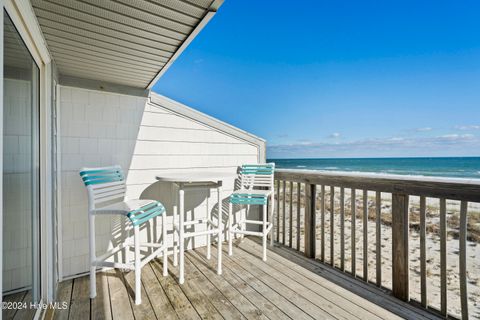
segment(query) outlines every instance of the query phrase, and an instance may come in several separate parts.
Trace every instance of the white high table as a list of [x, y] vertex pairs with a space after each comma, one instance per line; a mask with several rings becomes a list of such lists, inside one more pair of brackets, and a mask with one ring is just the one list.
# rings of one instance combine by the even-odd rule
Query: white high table
[[[207, 235], [207, 259], [211, 259], [211, 235], [215, 233], [218, 237], [217, 249], [218, 247], [217, 262], [217, 273], [222, 275], [222, 264], [221, 260], [222, 256], [222, 202], [221, 191], [224, 180], [231, 179], [238, 176], [236, 173], [203, 171], [190, 173], [180, 172], [177, 173], [171, 172], [155, 176], [158, 181], [173, 183], [178, 189], [178, 199], [175, 195], [173, 210], [173, 225], [174, 229], [173, 240], [174, 266], [178, 264], [176, 237], [176, 233], [178, 233], [179, 241], [180, 258], [179, 283], [184, 284], [184, 239], [197, 236]], [[207, 219], [202, 219], [189, 221], [185, 221], [184, 196], [185, 191], [194, 188], [206, 188], [208, 189], [217, 188], [218, 218], [218, 223], [215, 224], [211, 218], [211, 213], [207, 205]], [[185, 232], [185, 227], [199, 224], [206, 223], [208, 230], [196, 232]], [[177, 209], [178, 207], [179, 221], [177, 225]]]

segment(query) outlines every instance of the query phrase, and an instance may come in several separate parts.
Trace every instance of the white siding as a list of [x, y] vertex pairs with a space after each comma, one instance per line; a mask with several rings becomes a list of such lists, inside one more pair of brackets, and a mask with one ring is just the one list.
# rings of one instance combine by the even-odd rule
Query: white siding
[[[165, 172], [207, 170], [234, 171], [243, 163], [257, 163], [259, 156], [259, 146], [243, 140], [230, 134], [225, 133], [152, 103], [146, 98], [68, 87], [60, 87], [60, 117], [62, 192], [61, 206], [62, 258], [62, 276], [66, 277], [88, 271], [88, 261], [87, 196], [78, 173], [79, 169], [84, 166], [102, 166], [120, 164], [127, 173], [127, 198], [153, 198], [162, 201], [168, 210], [169, 230], [171, 222], [172, 189], [170, 184], [161, 184], [155, 181], [155, 175]], [[102, 251], [114, 245], [126, 235], [122, 231], [126, 221], [117, 217], [98, 217], [97, 222], [97, 250]], [[212, 210], [217, 195], [214, 190], [200, 190], [187, 193], [186, 210], [198, 217], [206, 215], [206, 209]], [[233, 179], [224, 186], [224, 200], [233, 189]], [[205, 239], [198, 238], [187, 246], [200, 246], [204, 244]]]

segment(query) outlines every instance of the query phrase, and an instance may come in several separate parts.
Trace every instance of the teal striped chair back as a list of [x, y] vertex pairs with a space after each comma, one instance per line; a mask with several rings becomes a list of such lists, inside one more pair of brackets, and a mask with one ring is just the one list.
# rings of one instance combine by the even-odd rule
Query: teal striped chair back
[[243, 189], [254, 189], [263, 188], [273, 189], [275, 163], [266, 163], [264, 164], [248, 164], [242, 165], [241, 170], [241, 185]]
[[83, 168], [80, 172], [80, 176], [88, 191], [89, 201], [91, 209], [94, 209], [95, 205], [101, 203], [118, 199], [123, 200], [126, 191], [125, 178], [122, 168], [118, 166], [91, 168]]
[[124, 175], [121, 167], [117, 166], [111, 166], [113, 167], [95, 168], [85, 168], [80, 171], [80, 175], [85, 185], [85, 186], [102, 184], [123, 181], [124, 179]]

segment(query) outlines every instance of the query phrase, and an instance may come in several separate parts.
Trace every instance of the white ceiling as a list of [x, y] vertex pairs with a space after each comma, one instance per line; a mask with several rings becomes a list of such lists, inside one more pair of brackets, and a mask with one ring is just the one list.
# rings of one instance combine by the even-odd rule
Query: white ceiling
[[200, 23], [209, 11], [216, 11], [223, 1], [212, 0], [69, 0], [32, 0], [32, 4], [49, 49], [61, 75], [105, 81], [137, 87], [146, 88], [162, 70], [182, 44]]

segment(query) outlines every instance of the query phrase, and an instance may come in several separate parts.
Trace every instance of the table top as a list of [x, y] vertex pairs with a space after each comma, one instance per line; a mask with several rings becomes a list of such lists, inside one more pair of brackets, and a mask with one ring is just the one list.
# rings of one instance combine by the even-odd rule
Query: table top
[[159, 181], [168, 182], [187, 183], [210, 182], [216, 182], [224, 180], [238, 177], [238, 174], [233, 172], [220, 172], [204, 171], [199, 172], [170, 172], [162, 174], [157, 175], [156, 178]]

